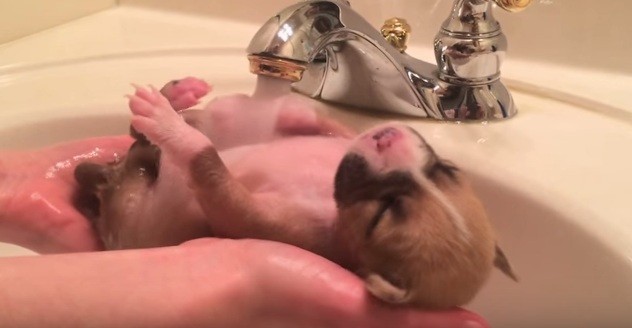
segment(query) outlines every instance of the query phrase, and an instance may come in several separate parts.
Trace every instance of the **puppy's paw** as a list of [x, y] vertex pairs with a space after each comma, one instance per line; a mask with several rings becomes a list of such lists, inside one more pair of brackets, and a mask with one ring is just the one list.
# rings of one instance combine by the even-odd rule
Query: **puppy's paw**
[[384, 278], [380, 275], [375, 273], [369, 273], [365, 279], [365, 285], [368, 291], [374, 296], [379, 299], [388, 303], [396, 304], [400, 304], [408, 302], [410, 298], [410, 295], [408, 291], [402, 288], [396, 286]]
[[201, 98], [210, 92], [211, 88], [206, 82], [200, 79], [192, 77], [187, 77], [182, 79], [170, 81], [161, 88], [160, 93], [167, 98], [173, 108], [177, 111], [189, 108], [199, 103], [199, 99]]
[[134, 95], [129, 96], [129, 106], [131, 111], [134, 115], [132, 120], [133, 126], [138, 132], [143, 134], [156, 145], [161, 146], [169, 141], [179, 131], [182, 120], [170, 105], [169, 101], [154, 88], [148, 89], [136, 86], [136, 91]]
[[144, 135], [154, 144], [161, 148], [165, 155], [186, 163], [196, 154], [205, 148], [213, 145], [208, 138], [198, 131], [184, 122], [182, 118], [172, 107], [169, 102], [159, 91], [152, 87], [149, 89], [140, 87], [136, 87], [136, 91], [134, 95], [129, 96], [129, 105], [130, 109], [134, 115], [131, 122], [134, 129], [138, 132]]

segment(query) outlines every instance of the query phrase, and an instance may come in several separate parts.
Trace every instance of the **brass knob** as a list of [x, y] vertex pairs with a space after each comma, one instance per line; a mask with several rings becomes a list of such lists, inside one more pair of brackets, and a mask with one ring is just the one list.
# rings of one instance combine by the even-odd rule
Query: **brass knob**
[[405, 51], [407, 47], [407, 43], [411, 32], [411, 28], [405, 19], [401, 18], [394, 17], [385, 21], [381, 29], [381, 33], [383, 36], [390, 44], [401, 52]]
[[529, 6], [532, 0], [494, 0], [495, 3], [500, 7], [508, 11], [513, 12], [518, 12], [523, 10], [528, 6]]

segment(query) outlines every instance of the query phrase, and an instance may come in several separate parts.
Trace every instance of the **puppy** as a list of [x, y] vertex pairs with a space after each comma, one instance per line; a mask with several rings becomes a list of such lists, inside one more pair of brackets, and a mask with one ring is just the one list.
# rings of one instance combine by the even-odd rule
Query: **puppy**
[[494, 234], [482, 205], [476, 197], [464, 175], [452, 164], [438, 157], [435, 152], [416, 131], [405, 126], [391, 123], [377, 127], [364, 133], [355, 140], [339, 166], [335, 180], [335, 197], [339, 212], [337, 231], [340, 240], [345, 240], [357, 256], [361, 275], [365, 277], [367, 289], [379, 298], [392, 303], [408, 303], [427, 308], [446, 308], [467, 303], [473, 298], [488, 277], [494, 264], [511, 277], [516, 279], [504, 254], [496, 244]]
[[[138, 140], [124, 161], [103, 166], [86, 163], [77, 167], [76, 174], [80, 187], [76, 205], [92, 219], [106, 249], [132, 248], [171, 245], [202, 236], [269, 239], [292, 244], [324, 256], [356, 272], [365, 279], [368, 292], [387, 302], [428, 308], [447, 308], [468, 303], [484, 283], [494, 265], [511, 277], [515, 277], [504, 254], [499, 248], [483, 207], [475, 196], [464, 175], [452, 164], [440, 158], [416, 131], [397, 123], [386, 123], [350, 139], [348, 129], [318, 116], [296, 99], [286, 98], [266, 108], [247, 109], [248, 98], [224, 100], [231, 108], [216, 106], [190, 116], [184, 111], [185, 120], [175, 111], [171, 95], [164, 91], [140, 88], [129, 98], [133, 124]], [[274, 118], [257, 126], [256, 137], [234, 138], [245, 133], [240, 127], [252, 123], [247, 114], [225, 126], [204, 117], [226, 121], [229, 109], [236, 113], [248, 111]], [[232, 144], [217, 148], [216, 137], [225, 135]]]

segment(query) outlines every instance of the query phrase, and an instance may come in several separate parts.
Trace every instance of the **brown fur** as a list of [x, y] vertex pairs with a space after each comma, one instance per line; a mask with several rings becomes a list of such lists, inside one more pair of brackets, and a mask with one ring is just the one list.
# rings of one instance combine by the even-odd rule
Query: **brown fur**
[[404, 302], [426, 307], [442, 308], [465, 304], [471, 300], [487, 278], [492, 267], [495, 253], [495, 240], [492, 230], [482, 206], [461, 174], [457, 173], [458, 183], [453, 183], [450, 178], [443, 176], [439, 179], [437, 185], [455, 205], [466, 219], [471, 237], [468, 243], [463, 239], [440, 203], [422, 190], [401, 198], [399, 211], [404, 213], [403, 216], [391, 210], [386, 213], [369, 238], [365, 238], [368, 223], [377, 210], [378, 204], [376, 200], [361, 201], [340, 208], [338, 232], [353, 245], [354, 251], [362, 257], [360, 271], [367, 276], [372, 273], [378, 274], [393, 285], [406, 291]]

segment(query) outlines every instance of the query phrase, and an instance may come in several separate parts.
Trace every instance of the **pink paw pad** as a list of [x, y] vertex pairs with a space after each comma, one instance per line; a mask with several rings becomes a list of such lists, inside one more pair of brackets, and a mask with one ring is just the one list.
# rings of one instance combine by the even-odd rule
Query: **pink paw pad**
[[177, 111], [189, 108], [199, 103], [199, 99], [203, 97], [210, 92], [211, 88], [206, 82], [200, 79], [192, 77], [187, 77], [185, 78], [171, 81], [164, 86], [160, 91], [169, 101], [172, 107]]

